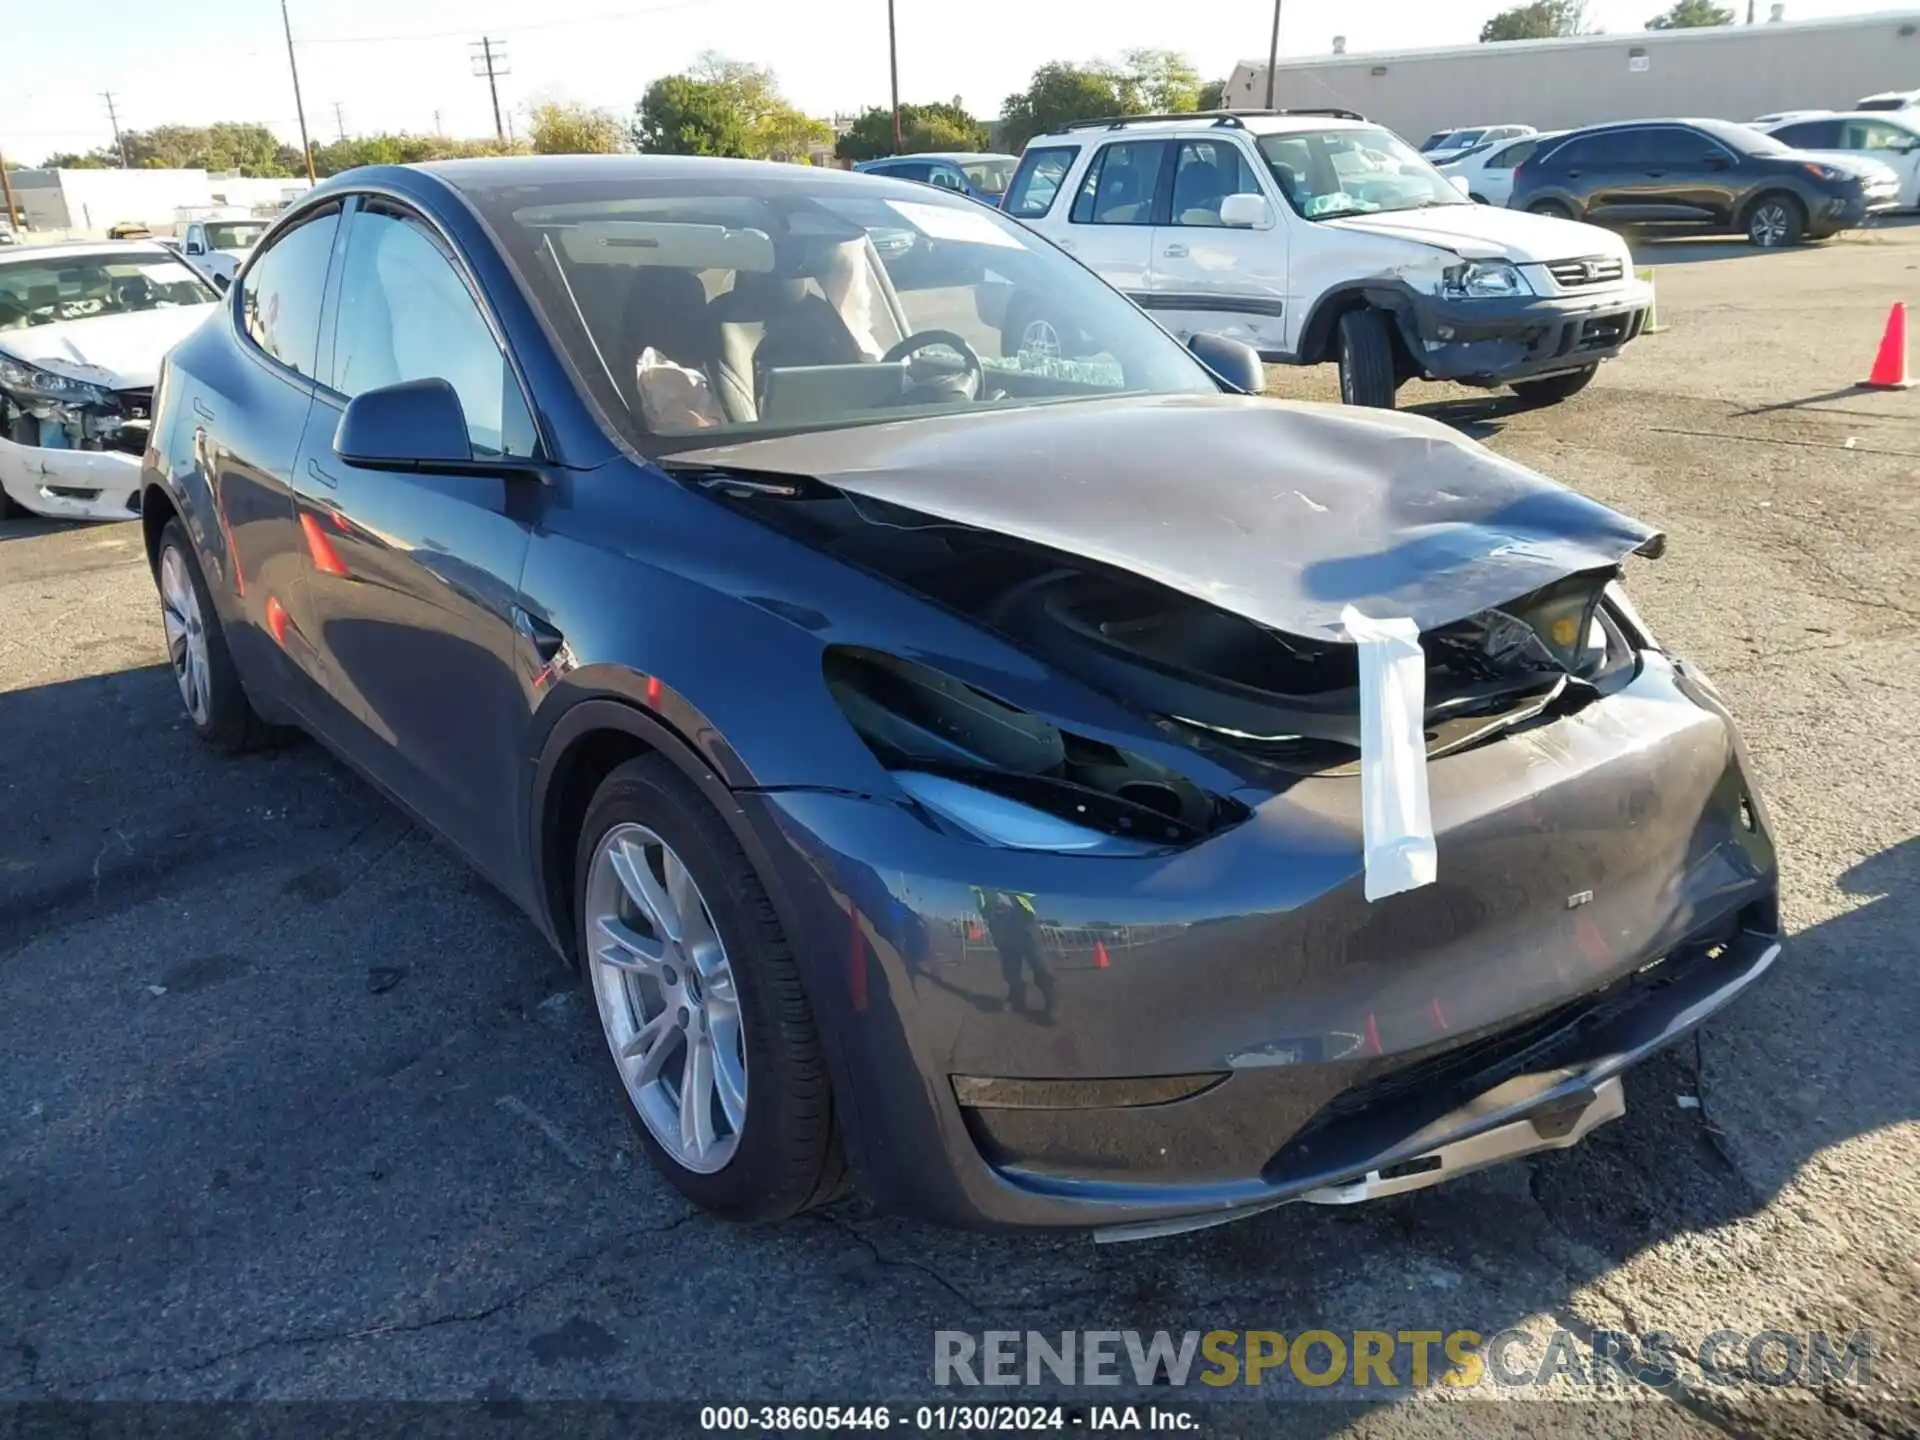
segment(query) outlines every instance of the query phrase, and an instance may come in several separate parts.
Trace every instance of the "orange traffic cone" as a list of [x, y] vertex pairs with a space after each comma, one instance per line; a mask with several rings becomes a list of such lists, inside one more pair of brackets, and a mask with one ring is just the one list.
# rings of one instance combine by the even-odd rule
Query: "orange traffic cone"
[[1881, 389], [1905, 389], [1915, 384], [1908, 374], [1906, 328], [1906, 308], [1903, 302], [1895, 302], [1891, 308], [1876, 358], [1869, 377], [1863, 383], [1866, 388]]

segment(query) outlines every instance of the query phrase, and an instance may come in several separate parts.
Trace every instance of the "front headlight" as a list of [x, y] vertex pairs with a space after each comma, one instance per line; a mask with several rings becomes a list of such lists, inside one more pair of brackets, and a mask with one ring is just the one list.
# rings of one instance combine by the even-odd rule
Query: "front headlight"
[[10, 356], [0, 355], [0, 388], [27, 400], [49, 400], [70, 405], [111, 404], [111, 392], [104, 387], [46, 370]]
[[1455, 299], [1488, 298], [1507, 298], [1534, 294], [1532, 288], [1516, 266], [1505, 260], [1478, 260], [1451, 266], [1443, 272], [1439, 292], [1444, 298]]

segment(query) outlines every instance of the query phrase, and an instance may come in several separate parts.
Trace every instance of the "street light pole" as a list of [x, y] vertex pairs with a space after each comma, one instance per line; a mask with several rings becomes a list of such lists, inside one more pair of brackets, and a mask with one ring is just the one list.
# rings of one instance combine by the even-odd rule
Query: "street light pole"
[[1282, 0], [1274, 0], [1274, 6], [1266, 78], [1265, 109], [1272, 110], [1275, 106], [1275, 90], [1278, 42], [1280, 31], [1281, 9]]
[[888, 19], [893, 140], [892, 153], [897, 154], [901, 153], [902, 141], [898, 77], [896, 30], [895, 23], [895, 0], [888, 0]]
[[310, 184], [317, 183], [312, 148], [308, 136], [298, 76], [297, 65], [286, 0], [280, 0], [298, 121], [306, 170]]

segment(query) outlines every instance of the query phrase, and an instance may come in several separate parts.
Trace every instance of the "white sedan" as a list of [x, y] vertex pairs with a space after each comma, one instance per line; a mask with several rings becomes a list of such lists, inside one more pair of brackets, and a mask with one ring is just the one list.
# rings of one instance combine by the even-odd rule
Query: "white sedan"
[[1920, 108], [1900, 111], [1880, 111], [1834, 114], [1770, 126], [1766, 132], [1785, 145], [1823, 157], [1850, 160], [1869, 159], [1881, 162], [1894, 172], [1899, 182], [1897, 209], [1920, 210]]
[[1540, 144], [1564, 132], [1557, 131], [1530, 135], [1503, 143], [1499, 142], [1484, 146], [1450, 162], [1438, 166], [1440, 173], [1452, 180], [1456, 175], [1466, 180], [1466, 193], [1477, 202], [1498, 206], [1507, 205], [1512, 193], [1515, 170], [1533, 154]]
[[165, 354], [212, 312], [220, 296], [205, 278], [168, 250], [148, 241], [17, 247], [0, 254], [0, 519], [22, 509], [57, 519], [124, 520], [138, 511], [141, 459], [151, 427], [154, 382]]

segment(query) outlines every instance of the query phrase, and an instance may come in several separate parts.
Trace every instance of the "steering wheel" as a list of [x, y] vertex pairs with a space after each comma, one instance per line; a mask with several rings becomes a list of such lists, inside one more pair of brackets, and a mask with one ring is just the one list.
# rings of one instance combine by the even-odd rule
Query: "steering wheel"
[[945, 396], [976, 400], [984, 384], [984, 369], [980, 356], [961, 335], [946, 329], [930, 329], [910, 335], [889, 349], [880, 359], [883, 364], [899, 363], [922, 350], [938, 346], [949, 348], [960, 355], [966, 367], [959, 375], [944, 375], [912, 382], [903, 393], [900, 404], [933, 402]]

